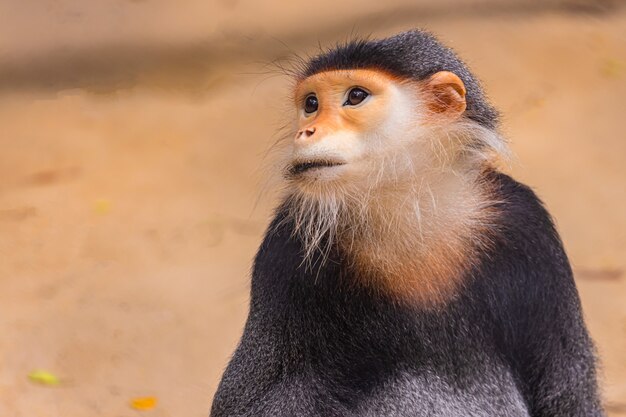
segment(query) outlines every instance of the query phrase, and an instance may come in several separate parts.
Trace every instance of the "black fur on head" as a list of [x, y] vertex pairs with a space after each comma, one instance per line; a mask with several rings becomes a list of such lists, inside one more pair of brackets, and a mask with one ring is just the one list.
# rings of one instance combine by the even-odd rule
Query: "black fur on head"
[[365, 40], [354, 40], [337, 46], [311, 59], [304, 67], [299, 77], [305, 78], [317, 73], [331, 70], [354, 69], [379, 69], [401, 77], [422, 80], [439, 71], [449, 71], [455, 73], [464, 83], [467, 91], [466, 96], [466, 108], [465, 113], [467, 117], [490, 129], [496, 129], [498, 122], [498, 113], [488, 102], [477, 79], [473, 76], [467, 67], [452, 50], [444, 46], [430, 33], [420, 30], [410, 30], [385, 39]]

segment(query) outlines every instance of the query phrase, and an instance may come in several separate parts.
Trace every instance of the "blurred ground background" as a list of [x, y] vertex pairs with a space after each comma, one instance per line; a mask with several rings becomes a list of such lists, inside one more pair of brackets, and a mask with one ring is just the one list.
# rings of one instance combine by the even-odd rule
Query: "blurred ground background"
[[[417, 26], [429, 28], [460, 52], [484, 83], [495, 105], [503, 111], [503, 132], [510, 140], [516, 157], [508, 170], [535, 188], [555, 216], [574, 267], [589, 326], [603, 362], [602, 383], [610, 416], [626, 416], [626, 140], [624, 129], [626, 86], [626, 5], [622, 1], [424, 0], [290, 2], [239, 0], [168, 2], [164, 0], [89, 2], [71, 0], [24, 2], [0, 0], [0, 385], [0, 416], [133, 416], [141, 413], [128, 406], [132, 397], [157, 396], [158, 405], [143, 416], [205, 416], [222, 371], [238, 339], [246, 316], [249, 267], [272, 208], [272, 198], [262, 198], [255, 208], [262, 177], [262, 158], [283, 118], [289, 82], [266, 64], [297, 51], [305, 54], [354, 34], [382, 36]], [[60, 387], [33, 385], [26, 375], [42, 367], [61, 377]]]

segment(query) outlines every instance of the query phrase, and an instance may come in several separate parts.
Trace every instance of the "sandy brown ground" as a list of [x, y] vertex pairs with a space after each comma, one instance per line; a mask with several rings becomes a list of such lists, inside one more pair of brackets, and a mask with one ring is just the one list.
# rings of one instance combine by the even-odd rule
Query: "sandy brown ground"
[[[603, 362], [603, 387], [610, 416], [626, 416], [626, 147], [624, 128], [626, 85], [626, 11], [621, 6], [606, 12], [576, 8], [503, 7], [501, 1], [493, 14], [467, 6], [469, 1], [443, 1], [436, 7], [416, 2], [369, 3], [356, 9], [352, 1], [314, 9], [307, 19], [293, 4], [281, 8], [276, 0], [265, 7], [232, 0], [210, 4], [196, 2], [185, 10], [162, 1], [117, 3], [84, 11], [79, 1], [41, 2], [47, 7], [11, 7], [11, 2], [1, 2], [0, 68], [0, 416], [131, 416], [140, 413], [129, 408], [130, 398], [155, 395], [160, 403], [145, 416], [206, 416], [221, 373], [240, 335], [247, 311], [249, 267], [275, 201], [264, 195], [255, 207], [262, 180], [263, 155], [285, 115], [283, 100], [290, 80], [269, 71], [265, 64], [294, 50], [314, 53], [318, 40], [325, 43], [346, 37], [352, 31], [380, 36], [419, 25], [435, 30], [470, 62], [503, 115], [503, 133], [510, 139], [515, 156], [507, 171], [534, 187], [554, 214], [573, 264], [587, 319]], [[42, 367], [62, 377], [62, 385], [52, 388], [30, 383], [27, 373]]]

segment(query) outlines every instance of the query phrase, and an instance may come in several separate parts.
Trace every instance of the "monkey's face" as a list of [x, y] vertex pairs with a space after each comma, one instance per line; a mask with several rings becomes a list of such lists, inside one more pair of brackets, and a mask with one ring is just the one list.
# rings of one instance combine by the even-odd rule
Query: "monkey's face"
[[407, 108], [414, 107], [396, 80], [381, 72], [368, 70], [355, 70], [353, 71], [333, 71], [316, 74], [304, 80], [298, 85], [295, 98], [298, 115], [298, 127], [293, 143], [293, 152], [289, 170], [290, 177], [300, 183], [330, 182], [349, 177], [353, 181], [366, 173], [384, 142], [389, 146], [389, 141], [395, 139], [394, 131], [398, 132], [413, 122], [414, 116], [406, 112]]
[[[361, 69], [322, 72], [305, 79], [297, 85], [295, 99], [298, 116], [297, 131], [292, 142], [290, 159], [287, 168], [287, 177], [302, 190], [328, 188], [336, 185], [371, 188], [373, 183], [395, 182], [408, 170], [413, 170], [421, 164], [426, 164], [429, 144], [423, 140], [424, 129], [433, 124], [433, 114], [447, 115], [450, 107], [455, 107], [455, 116], [460, 116], [465, 107], [463, 83], [452, 73], [438, 73], [423, 83], [400, 79], [380, 71]], [[441, 85], [456, 85], [447, 89]], [[438, 77], [439, 82], [431, 82]]]

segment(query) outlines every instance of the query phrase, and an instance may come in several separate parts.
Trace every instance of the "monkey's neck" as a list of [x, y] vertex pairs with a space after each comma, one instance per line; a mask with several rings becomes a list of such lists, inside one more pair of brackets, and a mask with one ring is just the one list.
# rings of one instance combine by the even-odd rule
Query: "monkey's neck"
[[[489, 226], [494, 215], [492, 194], [483, 178], [482, 170], [468, 170], [464, 172], [438, 172], [429, 174], [428, 178], [414, 179], [403, 184], [395, 183], [387, 187], [383, 186], [356, 200], [351, 200], [339, 205], [338, 212], [313, 214], [309, 220], [314, 224], [308, 224], [300, 230], [308, 234], [323, 230], [329, 239], [341, 252], [363, 284], [401, 299], [419, 303], [436, 305], [447, 300], [454, 295], [482, 250], [489, 245]], [[320, 238], [308, 235], [308, 245], [319, 245]], [[331, 223], [323, 225], [315, 224], [315, 221]]]
[[489, 245], [487, 228], [494, 214], [491, 195], [479, 171], [470, 170], [461, 174], [457, 172], [447, 172], [435, 173], [419, 186], [407, 189], [397, 188], [378, 194], [369, 205], [366, 219], [355, 227], [341, 224], [338, 242], [341, 248], [353, 261], [357, 271], [367, 280], [366, 284], [390, 293], [394, 296], [427, 304], [438, 304], [453, 296], [466, 277], [467, 272], [477, 260], [480, 251]]

